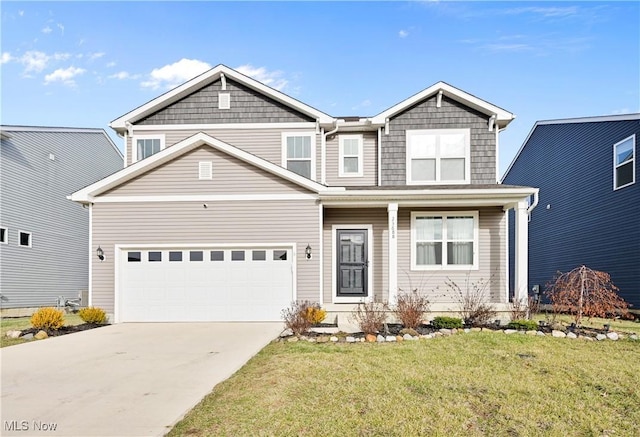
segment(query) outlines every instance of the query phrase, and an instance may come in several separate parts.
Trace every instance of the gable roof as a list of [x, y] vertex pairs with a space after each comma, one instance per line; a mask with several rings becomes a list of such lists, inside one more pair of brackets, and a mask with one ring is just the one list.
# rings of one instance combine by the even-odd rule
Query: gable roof
[[629, 114], [599, 116], [585, 117], [558, 119], [540, 120], [535, 123], [517, 152], [502, 177], [501, 182], [505, 180], [510, 171], [534, 132], [538, 126], [545, 125], [574, 124], [581, 124], [603, 122], [610, 122], [636, 120], [640, 120], [640, 113], [631, 113]]
[[232, 156], [316, 193], [328, 190], [326, 186], [313, 181], [247, 152], [215, 138], [204, 133], [200, 132], [145, 159], [139, 161], [111, 175], [68, 196], [70, 200], [82, 203], [91, 203], [94, 198], [146, 172], [172, 160], [198, 147], [206, 145]]
[[222, 75], [238, 82], [279, 102], [317, 120], [322, 124], [333, 124], [334, 118], [260, 82], [224, 65], [220, 64], [215, 67], [152, 100], [112, 121], [109, 126], [119, 132], [126, 130], [127, 123], [133, 123], [161, 109], [186, 97], [201, 88], [220, 79]]
[[496, 126], [504, 127], [514, 119], [515, 115], [501, 108], [468, 93], [441, 81], [433, 85], [406, 99], [373, 117], [372, 122], [377, 125], [383, 125], [387, 119], [392, 117], [425, 99], [437, 94], [442, 91], [443, 95], [466, 105], [490, 116], [496, 115]]

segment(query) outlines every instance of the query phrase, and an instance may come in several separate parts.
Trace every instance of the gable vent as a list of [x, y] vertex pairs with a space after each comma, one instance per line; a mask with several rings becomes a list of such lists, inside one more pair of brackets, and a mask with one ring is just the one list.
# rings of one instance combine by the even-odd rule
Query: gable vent
[[230, 109], [230, 93], [224, 93], [220, 92], [218, 96], [218, 105], [219, 109]]
[[202, 180], [211, 180], [212, 178], [213, 169], [212, 162], [210, 161], [202, 161], [200, 162], [199, 163], [199, 179]]

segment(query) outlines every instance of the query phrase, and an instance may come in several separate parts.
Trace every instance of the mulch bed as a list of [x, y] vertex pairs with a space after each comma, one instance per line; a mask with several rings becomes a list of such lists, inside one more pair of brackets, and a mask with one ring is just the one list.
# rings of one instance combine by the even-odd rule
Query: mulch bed
[[[105, 324], [95, 324], [85, 323], [78, 325], [64, 326], [58, 330], [47, 331], [48, 336], [59, 336], [73, 333], [93, 329], [98, 328], [109, 325]], [[32, 334], [36, 334], [41, 329], [31, 328], [22, 331], [21, 335]]]

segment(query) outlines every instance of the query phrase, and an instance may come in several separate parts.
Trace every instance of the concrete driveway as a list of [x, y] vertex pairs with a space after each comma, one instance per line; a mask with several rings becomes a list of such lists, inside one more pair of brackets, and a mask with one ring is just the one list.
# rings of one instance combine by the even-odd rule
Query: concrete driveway
[[0, 349], [1, 369], [1, 435], [105, 436], [162, 436], [216, 385], [230, 376], [283, 330], [283, 323], [140, 323], [136, 324], [120, 324]]

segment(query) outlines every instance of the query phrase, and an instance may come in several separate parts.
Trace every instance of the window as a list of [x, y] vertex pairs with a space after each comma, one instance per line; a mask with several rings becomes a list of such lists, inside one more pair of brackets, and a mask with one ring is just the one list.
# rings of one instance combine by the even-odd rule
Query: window
[[0, 227], [0, 243], [7, 244], [8, 242], [8, 228], [4, 227]]
[[127, 256], [128, 262], [141, 262], [141, 252], [135, 251], [137, 252], [128, 252]]
[[232, 251], [231, 256], [232, 254], [232, 261], [244, 261], [245, 259], [245, 252], [243, 251]]
[[148, 254], [148, 261], [151, 262], [161, 262], [162, 260], [162, 252], [158, 251], [150, 251]]
[[213, 261], [224, 261], [224, 251], [211, 251], [210, 254], [210, 260]]
[[289, 170], [307, 178], [311, 179], [315, 178], [315, 163], [314, 156], [315, 152], [314, 137], [314, 133], [282, 133], [283, 144], [282, 157], [283, 166]]
[[32, 236], [31, 232], [19, 231], [19, 245], [25, 247], [32, 247]]
[[278, 261], [286, 261], [287, 259], [287, 251], [285, 250], [274, 250], [273, 253], [273, 260]]
[[264, 250], [253, 250], [252, 253], [252, 260], [255, 261], [265, 261], [266, 259], [266, 251]]
[[165, 140], [164, 135], [148, 136], [134, 136], [132, 141], [133, 147], [133, 162], [138, 161], [146, 158], [156, 153], [165, 148]]
[[180, 251], [170, 251], [169, 254], [169, 261], [172, 262], [181, 262], [182, 260], [182, 252]]
[[412, 269], [417, 270], [446, 269], [477, 269], [477, 258], [478, 236], [477, 226], [478, 220], [478, 212], [427, 213], [423, 212], [413, 212], [412, 217]]
[[363, 177], [363, 139], [362, 135], [341, 135], [339, 145], [339, 177]]
[[198, 261], [203, 261], [203, 251], [190, 251], [190, 261], [194, 262], [195, 261], [200, 262]]
[[614, 145], [614, 172], [613, 176], [614, 182], [614, 190], [633, 184], [635, 181], [635, 135], [633, 135], [619, 142]]
[[470, 129], [437, 129], [435, 130], [420, 130], [406, 131], [407, 159], [406, 165], [407, 171], [407, 184], [427, 184], [431, 183], [444, 184], [470, 183]]

